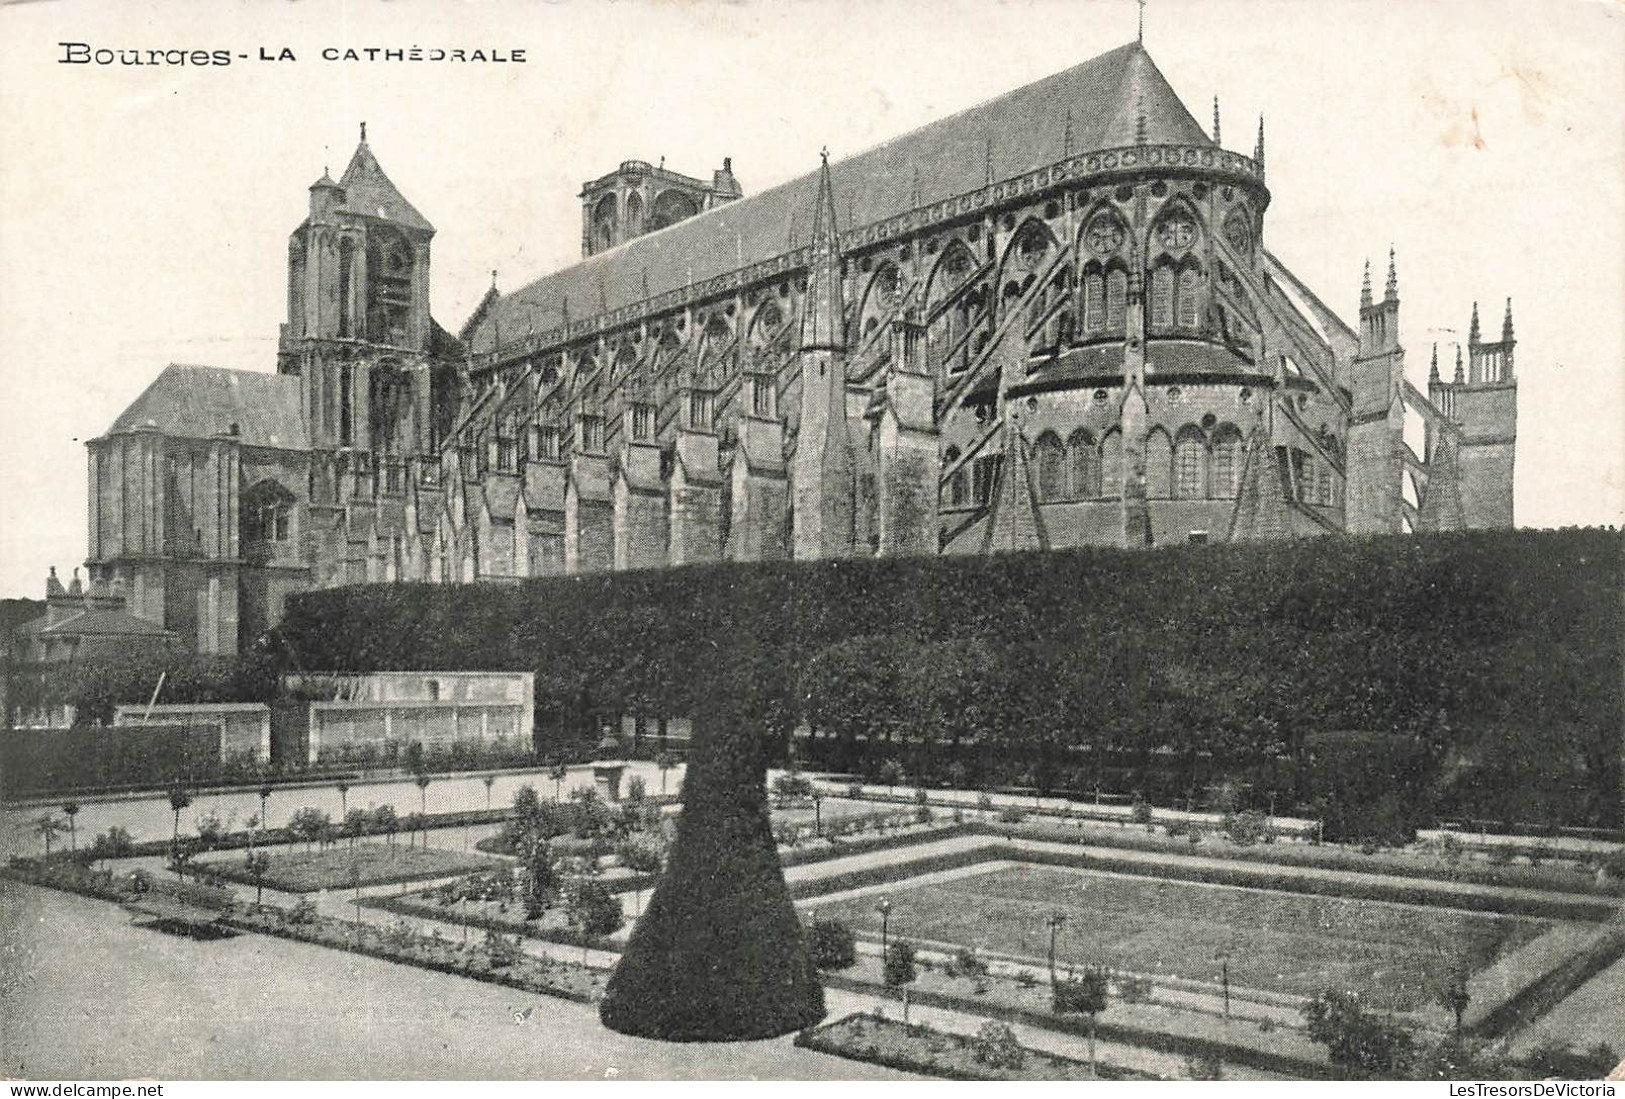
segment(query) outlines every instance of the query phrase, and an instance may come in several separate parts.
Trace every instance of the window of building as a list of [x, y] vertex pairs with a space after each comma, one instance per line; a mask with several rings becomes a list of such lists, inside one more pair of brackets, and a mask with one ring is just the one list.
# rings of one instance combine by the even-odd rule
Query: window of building
[[1073, 433], [1068, 442], [1071, 471], [1070, 493], [1074, 498], [1091, 499], [1101, 496], [1101, 479], [1100, 456], [1093, 437], [1089, 432], [1081, 430]]
[[580, 438], [582, 451], [586, 453], [602, 453], [604, 445], [604, 423], [602, 417], [594, 414], [582, 414], [580, 418]]
[[1193, 329], [1199, 326], [1200, 306], [1200, 283], [1198, 271], [1191, 267], [1187, 267], [1179, 274], [1178, 293], [1178, 323], [1181, 328]]
[[1232, 431], [1221, 428], [1216, 435], [1212, 449], [1211, 494], [1217, 498], [1234, 498], [1238, 492], [1240, 472], [1240, 437]]
[[708, 431], [713, 428], [714, 395], [708, 391], [694, 390], [689, 393], [689, 427], [695, 430]]
[[1106, 326], [1105, 289], [1105, 279], [1100, 273], [1091, 273], [1085, 275], [1083, 284], [1085, 329], [1087, 334], [1098, 334], [1104, 331]]
[[514, 437], [503, 435], [498, 435], [496, 441], [496, 465], [498, 470], [502, 472], [514, 472], [516, 468], [517, 450], [517, 443]]
[[1066, 469], [1064, 449], [1059, 439], [1053, 433], [1045, 432], [1036, 443], [1038, 474], [1038, 493], [1040, 502], [1054, 502], [1066, 497]]
[[635, 440], [648, 440], [654, 437], [655, 431], [655, 414], [653, 406], [645, 403], [635, 403], [632, 408], [632, 433]]
[[1151, 318], [1153, 326], [1163, 329], [1171, 327], [1174, 321], [1174, 274], [1169, 266], [1158, 266], [1152, 275]]
[[1205, 455], [1204, 440], [1193, 434], [1182, 434], [1175, 448], [1175, 496], [1180, 499], [1199, 499], [1205, 495], [1203, 480], [1203, 459]]
[[752, 374], [750, 381], [752, 414], [758, 418], [771, 419], [775, 416], [775, 386], [773, 376], [764, 374]]
[[1115, 269], [1108, 274], [1106, 281], [1106, 321], [1108, 330], [1115, 334], [1122, 334], [1125, 330], [1126, 322], [1125, 318], [1127, 285], [1127, 273], [1119, 269]]
[[1122, 463], [1122, 441], [1120, 432], [1112, 431], [1104, 437], [1102, 444], [1101, 469], [1102, 496], [1118, 496], [1122, 491], [1123, 482]]
[[988, 455], [976, 458], [973, 463], [973, 473], [972, 494], [974, 502], [978, 504], [986, 504], [991, 501], [996, 484], [1001, 457], [1000, 455]]

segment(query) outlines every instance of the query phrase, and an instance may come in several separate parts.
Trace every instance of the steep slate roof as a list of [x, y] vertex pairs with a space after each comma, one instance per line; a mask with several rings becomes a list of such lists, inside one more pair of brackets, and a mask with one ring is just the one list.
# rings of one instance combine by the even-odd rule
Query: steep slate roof
[[368, 217], [379, 218], [432, 233], [434, 228], [400, 193], [385, 174], [364, 139], [358, 145], [348, 166], [337, 184], [347, 192], [340, 209]]
[[231, 423], [237, 423], [241, 444], [295, 450], [310, 449], [301, 409], [299, 380], [296, 376], [237, 370], [198, 365], [172, 364], [108, 427], [107, 435], [138, 430], [150, 423], [163, 433], [176, 437], [205, 438], [227, 431]]
[[[1058, 73], [935, 122], [830, 165], [841, 229], [863, 225], [980, 188], [991, 178], [1000, 181], [1087, 152], [1142, 144], [1211, 145], [1211, 139], [1181, 102], [1140, 43], [1132, 42]], [[490, 351], [498, 327], [510, 340], [524, 332], [551, 328], [564, 320], [564, 301], [575, 319], [614, 309], [789, 252], [792, 218], [798, 245], [810, 243], [820, 173], [815, 171], [755, 195], [739, 199], [623, 244], [537, 280], [492, 304], [468, 337], [472, 353]]]

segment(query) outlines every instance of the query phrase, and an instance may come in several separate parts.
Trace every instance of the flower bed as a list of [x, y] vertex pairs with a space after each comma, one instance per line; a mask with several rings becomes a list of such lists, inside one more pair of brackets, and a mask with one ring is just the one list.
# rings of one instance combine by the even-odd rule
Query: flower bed
[[[494, 865], [494, 860], [457, 851], [368, 844], [341, 846], [313, 852], [271, 853], [263, 881], [264, 886], [288, 893], [307, 893], [322, 890], [426, 880], [481, 870]], [[199, 871], [241, 884], [258, 884], [242, 859], [219, 859], [198, 864]]]
[[976, 1038], [938, 1031], [919, 1025], [858, 1013], [799, 1033], [795, 1045], [853, 1060], [952, 1080], [975, 1080], [1064, 1081], [1102, 1079], [1119, 1080], [1148, 1080], [1156, 1077], [1109, 1065], [1100, 1065], [1098, 1076], [1089, 1064], [1021, 1046], [1001, 1033]]
[[576, 928], [567, 924], [561, 907], [551, 908], [536, 920], [525, 920], [523, 903], [509, 903], [507, 913], [494, 904], [473, 905], [469, 902], [443, 904], [423, 892], [402, 896], [362, 898], [363, 906], [399, 915], [430, 919], [547, 942], [613, 952], [623, 949], [623, 943], [604, 936], [585, 936]]
[[[241, 830], [223, 834], [209, 841], [204, 850], [211, 851], [294, 844], [308, 841], [306, 837], [288, 827], [250, 830]], [[457, 811], [431, 814], [424, 818], [424, 828], [432, 829], [501, 823], [513, 817], [514, 809], [495, 808]], [[342, 821], [331, 822], [330, 839], [347, 839], [354, 835], [360, 837], [372, 837], [407, 833], [403, 817], [398, 819], [393, 829], [374, 821], [367, 822], [359, 832], [352, 833], [349, 825]], [[134, 842], [125, 854], [130, 857], [141, 856], [167, 855], [170, 851], [172, 838]], [[181, 835], [182, 843], [201, 844], [198, 836]]]
[[491, 944], [467, 946], [433, 935], [416, 935], [405, 928], [384, 928], [323, 917], [295, 921], [286, 909], [252, 906], [226, 920], [229, 926], [351, 952], [388, 961], [584, 1003], [597, 1002], [606, 974], [572, 963], [522, 953], [510, 944], [493, 949]]

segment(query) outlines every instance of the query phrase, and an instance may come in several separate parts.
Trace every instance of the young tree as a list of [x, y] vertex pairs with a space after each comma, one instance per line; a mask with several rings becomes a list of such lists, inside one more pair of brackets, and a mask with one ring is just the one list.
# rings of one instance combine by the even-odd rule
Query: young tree
[[809, 933], [809, 948], [814, 965], [821, 970], [843, 969], [851, 967], [857, 961], [855, 935], [845, 923], [833, 920], [815, 920]]
[[347, 781], [340, 780], [335, 784], [336, 788], [340, 794], [341, 798], [341, 819], [348, 818], [347, 795], [350, 785]]
[[62, 811], [66, 817], [70, 836], [71, 850], [77, 852], [76, 833], [76, 817], [80, 810], [80, 806], [76, 801], [70, 800], [62, 804]]
[[374, 826], [386, 834], [388, 846], [393, 849], [395, 842], [395, 836], [399, 827], [399, 819], [395, 808], [389, 804], [385, 804], [374, 809], [371, 815]]
[[1079, 976], [1071, 976], [1055, 981], [1052, 988], [1052, 1007], [1057, 1014], [1087, 1014], [1090, 1022], [1090, 1059], [1092, 1072], [1098, 1077], [1098, 1063], [1096, 1057], [1096, 1036], [1098, 1016], [1109, 1004], [1109, 978], [1106, 970], [1099, 966], [1090, 966]]
[[888, 793], [894, 792], [895, 787], [905, 779], [905, 772], [901, 762], [894, 758], [888, 758], [880, 765], [879, 776], [880, 781], [888, 787]]
[[263, 903], [263, 883], [270, 866], [270, 857], [265, 851], [250, 851], [246, 854], [245, 867], [247, 872], [255, 883], [256, 889], [256, 908]]
[[539, 918], [549, 906], [559, 886], [559, 877], [548, 843], [538, 835], [533, 841], [526, 858], [526, 893], [525, 898], [527, 919]]
[[667, 773], [677, 765], [677, 759], [669, 752], [663, 752], [656, 758], [656, 764], [661, 774], [661, 793], [664, 797], [667, 792]]
[[50, 859], [52, 843], [57, 835], [64, 830], [64, 826], [59, 818], [46, 814], [35, 819], [33, 823], [33, 830], [36, 835], [42, 837], [44, 841], [46, 858]]
[[420, 811], [425, 818], [427, 816], [426, 801], [426, 791], [431, 782], [429, 775], [419, 773], [415, 781], [420, 793]]
[[356, 839], [366, 831], [371, 818], [369, 813], [365, 809], [359, 808], [348, 811], [344, 819], [344, 828], [350, 838], [350, 848], [354, 850]]
[[405, 752], [405, 762], [408, 770], [415, 775], [422, 776], [425, 766], [425, 756], [423, 744], [418, 741], [412, 741], [407, 746]]
[[562, 801], [562, 784], [568, 777], [569, 771], [568, 766], [561, 760], [550, 769], [549, 775], [555, 786], [555, 801]]
[[193, 803], [193, 797], [185, 788], [178, 785], [170, 790], [168, 797], [170, 806], [174, 816], [172, 840], [178, 842], [179, 836], [179, 814]]
[[274, 789], [270, 783], [261, 784], [257, 792], [261, 805], [261, 810], [259, 820], [262, 830], [269, 827], [268, 808], [268, 800]]
[[486, 792], [487, 810], [491, 810], [492, 791], [495, 780], [495, 775], [486, 775], [483, 780]]
[[426, 822], [426, 817], [423, 813], [414, 812], [407, 815], [401, 824], [408, 834], [409, 850], [413, 849], [414, 841], [411, 835], [416, 832], [423, 837], [425, 851], [427, 848], [425, 828]]

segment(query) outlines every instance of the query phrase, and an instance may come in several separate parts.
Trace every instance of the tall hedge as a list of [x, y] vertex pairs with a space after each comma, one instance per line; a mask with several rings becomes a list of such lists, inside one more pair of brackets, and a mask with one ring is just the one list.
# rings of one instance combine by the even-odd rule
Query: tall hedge
[[305, 669], [519, 669], [537, 671], [538, 712], [580, 720], [587, 713], [695, 711], [695, 688], [732, 638], [766, 619], [778, 627], [760, 639], [772, 736], [806, 719], [823, 733], [871, 745], [892, 739], [929, 757], [918, 741], [974, 741], [1003, 758], [1031, 757], [1039, 770], [1081, 749], [1194, 762], [1200, 756], [1222, 772], [1262, 773], [1274, 759], [1302, 759], [1308, 733], [1351, 729], [1421, 738], [1440, 765], [1431, 795], [1446, 813], [1610, 826], [1620, 821], [1621, 535], [1612, 529], [1324, 539], [1241, 546], [1179, 546], [1145, 552], [1092, 549], [979, 557], [712, 565], [530, 581], [517, 585], [391, 585], [308, 592], [291, 598], [279, 639]]

